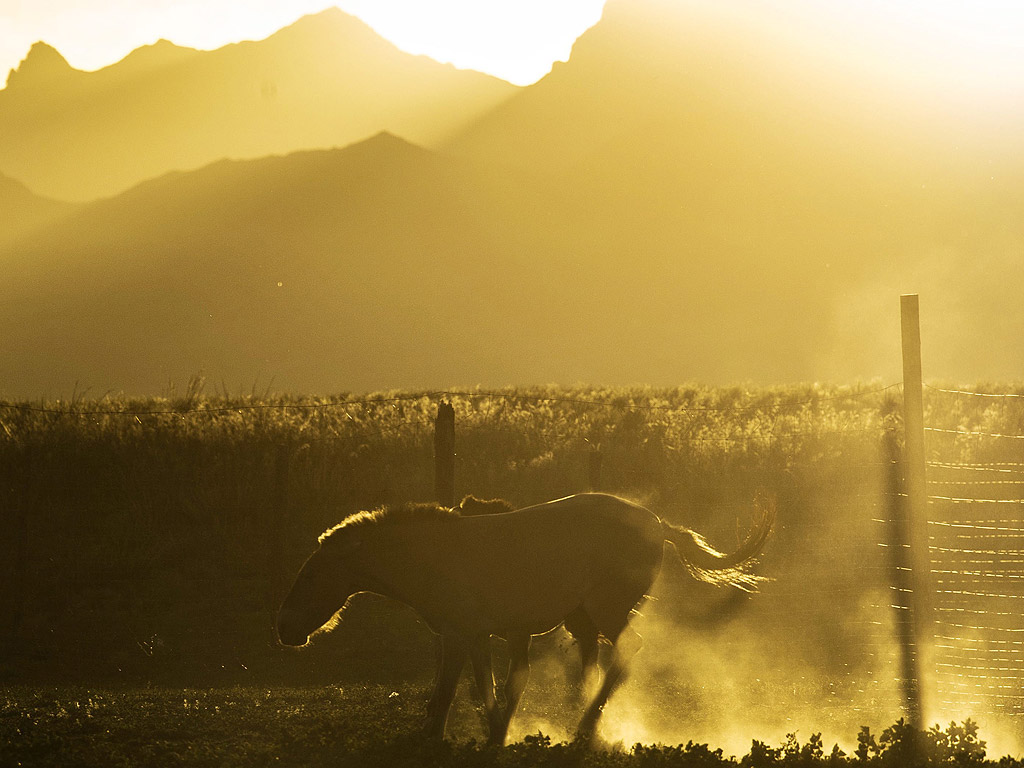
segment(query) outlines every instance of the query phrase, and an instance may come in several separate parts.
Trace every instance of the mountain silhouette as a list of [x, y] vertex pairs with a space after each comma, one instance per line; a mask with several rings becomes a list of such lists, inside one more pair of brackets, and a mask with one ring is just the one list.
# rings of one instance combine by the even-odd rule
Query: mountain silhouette
[[74, 70], [62, 55], [50, 45], [41, 41], [33, 44], [25, 58], [16, 69], [10, 71], [7, 81], [7, 87], [19, 89], [32, 88], [45, 91], [51, 88], [58, 89], [78, 80], [84, 73]]
[[44, 43], [36, 43], [20, 66], [11, 72], [0, 97], [0, 171], [53, 198], [83, 201], [113, 194], [168, 171], [193, 169], [225, 157], [251, 158], [303, 149], [343, 146], [387, 130], [421, 143], [437, 141], [514, 92], [515, 87], [498, 79], [402, 52], [358, 20], [335, 8], [301, 19], [263, 41], [237, 43], [206, 53], [161, 42], [136, 50], [118, 63], [89, 74], [72, 69], [58, 52]]
[[509, 323], [530, 280], [508, 235], [511, 229], [484, 181], [468, 166], [385, 133], [344, 149], [309, 151], [249, 161], [220, 161], [197, 171], [169, 174], [117, 196], [76, 208], [63, 221], [0, 250], [7, 274], [0, 290], [0, 326], [9, 332], [0, 344], [7, 369], [18, 374], [3, 381], [4, 394], [69, 391], [77, 382], [95, 391], [156, 392], [203, 369], [234, 392], [260, 382], [309, 391], [415, 384], [425, 376], [442, 380], [477, 379], [491, 370], [510, 375], [518, 363], [501, 349], [501, 338], [515, 339], [521, 332]]
[[[447, 142], [445, 150], [482, 163], [495, 162], [549, 177], [549, 186], [568, 190], [573, 247], [583, 264], [616, 265], [624, 275], [645, 274], [650, 291], [673, 290], [680, 299], [673, 310], [666, 296], [655, 335], [672, 326], [712, 340], [721, 353], [686, 349], [706, 375], [719, 380], [874, 376], [892, 370], [899, 351], [890, 316], [899, 292], [923, 292], [926, 319], [944, 340], [933, 359], [936, 376], [962, 370], [1012, 375], [1005, 348], [1014, 346], [987, 295], [1004, 295], [1005, 280], [1024, 276], [1010, 244], [1024, 242], [1024, 224], [1016, 213], [1024, 203], [1024, 149], [1018, 140], [1024, 125], [958, 110], [882, 80], [856, 76], [827, 57], [795, 48], [767, 25], [745, 24], [725, 7], [653, 0], [609, 0], [601, 21], [577, 40], [570, 59]], [[644, 279], [621, 285], [644, 296]]]
[[59, 219], [73, 209], [73, 205], [47, 199], [34, 194], [20, 182], [0, 175], [0, 245], [20, 237], [45, 224]]
[[[68, 209], [60, 218], [0, 245], [0, 353], [11, 371], [0, 394], [68, 393], [77, 381], [98, 391], [156, 392], [201, 370], [234, 391], [258, 380], [292, 392], [582, 381], [609, 384], [899, 378], [898, 293], [921, 292], [927, 376], [947, 379], [1017, 378], [1024, 359], [1017, 332], [1024, 320], [1017, 295], [1024, 276], [1024, 163], [1013, 126], [998, 131], [830, 66], [750, 26], [664, 0], [610, 0], [602, 21], [577, 41], [570, 59], [533, 86], [522, 88], [429, 150], [392, 128], [344, 148], [211, 163], [197, 170], [165, 174], [107, 199]], [[167, 56], [173, 71], [210, 55], [157, 46], [137, 53], [137, 67]], [[270, 39], [285, 47], [324, 21], [315, 17]], [[69, 75], [51, 62], [51, 83]]]

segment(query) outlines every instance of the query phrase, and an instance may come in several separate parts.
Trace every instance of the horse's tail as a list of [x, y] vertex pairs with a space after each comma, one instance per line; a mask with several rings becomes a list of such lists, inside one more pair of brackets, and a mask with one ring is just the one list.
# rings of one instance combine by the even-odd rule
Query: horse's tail
[[755, 500], [758, 518], [739, 548], [730, 554], [722, 553], [711, 546], [700, 534], [685, 527], [661, 521], [662, 530], [665, 540], [672, 544], [680, 560], [696, 580], [716, 585], [730, 585], [746, 591], [754, 591], [760, 583], [768, 579], [749, 572], [749, 568], [755, 563], [772, 529], [775, 519], [775, 509], [773, 501], [761, 497]]

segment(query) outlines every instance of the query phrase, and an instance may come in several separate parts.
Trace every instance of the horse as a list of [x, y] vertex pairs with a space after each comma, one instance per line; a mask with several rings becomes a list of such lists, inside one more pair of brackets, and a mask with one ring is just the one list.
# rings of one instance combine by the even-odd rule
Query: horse
[[[470, 659], [486, 713], [489, 744], [503, 744], [530, 675], [529, 652], [532, 637], [565, 625], [579, 641], [586, 675], [595, 671], [599, 641], [611, 645], [611, 660], [578, 725], [576, 738], [593, 741], [603, 708], [624, 677], [643, 640], [628, 623], [660, 571], [666, 541], [693, 577], [708, 583], [753, 589], [761, 578], [748, 572], [773, 528], [774, 510], [765, 507], [737, 551], [727, 556], [710, 546], [698, 532], [662, 520], [646, 508], [611, 494], [583, 493], [508, 512], [471, 516], [437, 505], [413, 504], [355, 513], [320, 535], [318, 546], [300, 570], [278, 613], [277, 632], [282, 645], [305, 646], [314, 634], [334, 629], [353, 594], [370, 592], [393, 598], [411, 607], [443, 641], [441, 668], [427, 708], [423, 734], [443, 740], [447, 717], [463, 667]], [[490, 653], [490, 636], [504, 637], [508, 645], [509, 668], [505, 683], [505, 707], [497, 705]]]

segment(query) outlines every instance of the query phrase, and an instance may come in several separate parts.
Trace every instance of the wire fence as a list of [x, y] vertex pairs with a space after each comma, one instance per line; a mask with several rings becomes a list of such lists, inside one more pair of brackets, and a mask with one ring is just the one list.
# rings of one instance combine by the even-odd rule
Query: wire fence
[[[933, 642], [938, 703], [947, 710], [1024, 716], [1024, 625], [1020, 624], [1024, 609], [1024, 449], [1024, 434], [1004, 431], [1007, 424], [1024, 425], [1024, 394], [1015, 392], [999, 393], [928, 387], [933, 403], [926, 432], [929, 437], [928, 490], [930, 561], [934, 597]], [[965, 400], [983, 403], [983, 408], [963, 408]]]
[[[914, 686], [928, 684], [945, 716], [990, 713], [1024, 716], [1024, 428], [1024, 393], [926, 387], [921, 398], [919, 339], [912, 383], [804, 390], [555, 390], [435, 390], [315, 399], [205, 398], [194, 381], [183, 397], [144, 401], [0, 402], [0, 450], [23, 444], [32, 429], [115, 431], [118, 436], [228, 427], [240, 434], [256, 430], [271, 447], [272, 476], [265, 485], [275, 500], [258, 526], [240, 517], [238, 527], [267, 539], [268, 601], [272, 605], [285, 573], [286, 516], [289, 473], [314, 450], [333, 462], [332, 452], [356, 452], [382, 444], [404, 443], [406, 454], [379, 454], [386, 464], [414, 461], [427, 465], [437, 439], [435, 411], [454, 405], [459, 448], [450, 458], [457, 462], [463, 491], [477, 492], [476, 483], [499, 489], [511, 484], [491, 481], [497, 474], [508, 474], [537, 494], [551, 489], [628, 491], [641, 496], [667, 490], [686, 499], [690, 512], [711, 507], [728, 518], [766, 475], [787, 498], [772, 542], [790, 558], [777, 564], [777, 582], [759, 598], [757, 633], [767, 647], [786, 647], [789, 657], [810, 660], [820, 671], [827, 662], [845, 687], [826, 702], [845, 711], [868, 712], [883, 698], [900, 699], [913, 713]], [[918, 655], [912, 623], [914, 582], [910, 540], [900, 532], [900, 497], [909, 498], [911, 481], [890, 483], [901, 460], [882, 446], [900, 419], [897, 401], [913, 396], [924, 401], [924, 462], [925, 546], [929, 593], [926, 672], [897, 648]], [[22, 511], [7, 561], [18, 585], [26, 586], [31, 550], [29, 519]], [[681, 491], [667, 475], [687, 462], [713, 469], [711, 481], [691, 469], [687, 477], [696, 487]], [[740, 646], [733, 655], [745, 656], [752, 632], [715, 637], [718, 647]], [[541, 477], [549, 466], [587, 468], [570, 479]], [[801, 475], [800, 463], [830, 466], [828, 471]], [[386, 478], [367, 495], [389, 499]], [[17, 594], [10, 614], [20, 618], [27, 605]], [[908, 334], [904, 326], [905, 376]], [[822, 659], [839, 655], [839, 665]]]
[[[610, 450], [613, 434], [635, 428], [647, 436], [629, 444], [638, 449], [656, 435], [666, 451], [715, 449], [723, 452], [771, 450], [781, 456], [831, 441], [846, 473], [856, 476], [847, 486], [818, 489], [815, 508], [822, 514], [791, 518], [792, 510], [782, 508], [777, 536], [791, 553], [836, 536], [843, 520], [858, 519], [866, 523], [842, 543], [849, 572], [841, 573], [835, 554], [825, 550], [815, 562], [804, 564], [765, 596], [765, 613], [774, 613], [793, 655], [821, 656], [833, 641], [860, 658], [858, 663], [843, 662], [848, 691], [829, 700], [837, 707], [860, 712], [874, 706], [857, 693], [885, 690], [901, 673], [894, 671], [892, 613], [905, 609], [899, 596], [903, 588], [886, 580], [892, 569], [885, 556], [892, 548], [883, 492], [877, 481], [889, 464], [877, 449], [902, 385], [891, 384], [794, 394], [794, 390], [743, 393], [709, 402], [706, 392], [645, 392], [605, 396], [513, 391], [442, 390], [310, 401], [234, 402], [197, 397], [156, 403], [0, 403], [0, 440], [17, 438], [17, 418], [43, 419], [55, 425], [114, 425], [142, 432], [233, 420], [244, 426], [288, 415], [289, 424], [271, 435], [296, 452], [301, 446], [352, 447], [396, 440], [408, 441], [426, 464], [429, 460], [436, 407], [444, 401], [456, 405], [460, 474], [469, 475], [481, 442], [501, 437], [511, 445], [528, 437], [534, 445], [576, 453], [579, 457]], [[927, 413], [930, 563], [935, 595], [932, 667], [940, 705], [954, 711], [1024, 713], [1024, 697], [1011, 684], [1024, 676], [1024, 632], [1017, 626], [1024, 598], [1024, 435], [1006, 429], [1016, 422], [1024, 433], [1024, 396], [929, 388]], [[616, 467], [616, 455], [607, 455], [597, 475], [578, 474], [576, 489], [636, 490], [664, 480], [640, 459]], [[727, 509], [728, 499], [694, 498], [693, 504]], [[881, 593], [862, 611], [864, 596], [872, 585], [881, 585]], [[523, 465], [540, 459], [536, 450], [513, 459]], [[835, 628], [825, 629], [832, 608], [842, 612]], [[748, 485], [735, 480], [737, 507]], [[967, 398], [978, 398], [984, 408], [962, 408]], [[771, 466], [771, 473], [792, 472], [792, 466]], [[509, 471], [509, 465], [495, 462], [492, 472]], [[718, 477], [716, 487], [727, 487], [731, 480]]]
[[[154, 608], [167, 583], [182, 583], [183, 562], [213, 569], [208, 557], [226, 558], [225, 574], [252, 567], [246, 541], [260, 548], [260, 568], [273, 574], [257, 587], [269, 609], [308, 548], [308, 538], [337, 521], [337, 510], [369, 509], [378, 504], [431, 498], [434, 415], [443, 401], [456, 407], [457, 494], [495, 495], [529, 503], [584, 490], [607, 490], [636, 498], [674, 520], [698, 528], [724, 548], [742, 536], [756, 490], [766, 482], [780, 494], [779, 522], [764, 569], [776, 579], [748, 610], [795, 659], [807, 661], [802, 675], [826, 668], [850, 690], [885, 687], [886, 618], [862, 611], [865, 583], [884, 585], [885, 574], [874, 552], [869, 512], [879, 503], [874, 480], [884, 463], [877, 453], [878, 437], [900, 387], [881, 384], [840, 388], [616, 390], [444, 390], [304, 400], [255, 401], [197, 397], [159, 400], [0, 404], [0, 455], [29, 467], [36, 507], [11, 504], [11, 513], [25, 524], [10, 531], [9, 583], [54, 596], [10, 598], [26, 629], [49, 618], [35, 608], [58, 603], [62, 583], [73, 573], [82, 606], [101, 616], [108, 572], [119, 569], [147, 586], [133, 596], [131, 615], [106, 626], [133, 626], [140, 637], [158, 634], [173, 646], [176, 641]], [[50, 561], [49, 542], [68, 534], [83, 537], [66, 558]], [[739, 658], [756, 646], [750, 632], [733, 635]], [[820, 545], [844, 534], [840, 555], [848, 567], [836, 568], [836, 555]], [[836, 708], [850, 708], [853, 693], [830, 698]], [[589, 457], [602, 455], [598, 473], [588, 473]], [[655, 601], [655, 614], [683, 601]], [[122, 540], [112, 555], [102, 535]], [[860, 521], [853, 535], [843, 530], [849, 520]], [[719, 597], [710, 597], [707, 614], [717, 611]], [[688, 585], [677, 587], [693, 603]]]

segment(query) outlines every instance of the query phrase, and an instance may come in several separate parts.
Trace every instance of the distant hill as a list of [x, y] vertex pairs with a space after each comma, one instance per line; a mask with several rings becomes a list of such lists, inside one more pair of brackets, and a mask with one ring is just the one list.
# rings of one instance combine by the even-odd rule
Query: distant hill
[[[383, 132], [346, 148], [213, 163], [198, 170], [166, 174], [115, 196], [70, 210], [59, 220], [0, 246], [0, 357], [6, 364], [0, 395], [67, 394], [76, 385], [152, 394], [201, 370], [233, 391], [273, 380], [277, 389], [308, 392], [543, 382], [644, 383], [898, 379], [899, 373], [898, 293], [921, 292], [926, 376], [949, 379], [1020, 378], [1024, 365], [1019, 287], [1024, 279], [1024, 150], [1013, 131], [970, 130], [971, 121], [895, 95], [887, 85], [856, 80], [749, 27], [666, 0], [610, 0], [603, 20], [577, 42], [570, 61], [493, 109], [437, 151]], [[207, 56], [168, 48], [151, 59]]]
[[251, 161], [221, 161], [194, 172], [170, 174], [110, 199], [82, 206], [58, 224], [0, 251], [6, 277], [0, 284], [0, 352], [6, 371], [0, 394], [67, 393], [78, 383], [98, 394], [111, 389], [159, 393], [171, 379], [180, 383], [201, 369], [234, 392], [260, 382], [305, 391], [411, 385], [427, 379], [452, 382], [513, 375], [520, 363], [507, 349], [528, 344], [527, 330], [515, 322], [532, 276], [522, 265], [510, 218], [471, 168], [384, 133], [346, 149], [305, 152]]
[[55, 220], [71, 211], [74, 206], [64, 203], [47, 199], [34, 194], [21, 183], [0, 174], [0, 244], [25, 234], [38, 227]]
[[716, 380], [871, 376], [891, 369], [898, 355], [892, 317], [899, 291], [922, 292], [926, 319], [943, 344], [932, 352], [933, 375], [955, 375], [958, 370], [1014, 375], [1024, 364], [1024, 350], [1009, 363], [1006, 349], [1016, 348], [990, 297], [1006, 299], [998, 305], [1024, 323], [1004, 281], [1024, 278], [1024, 233], [1024, 118], [1015, 128], [1012, 113], [989, 119], [851, 72], [730, 11], [731, 4], [678, 3], [673, 0], [608, 0], [602, 20], [576, 42], [569, 61], [502, 104], [447, 143], [445, 149], [468, 159], [548, 175], [550, 186], [566, 189], [575, 216], [565, 248], [572, 248], [582, 264], [606, 265], [624, 276], [619, 285], [643, 302], [642, 316], [661, 306], [660, 321], [647, 325], [671, 349], [670, 327], [719, 351], [686, 348], [687, 359]]
[[304, 18], [263, 41], [241, 43], [204, 53], [162, 41], [136, 50], [120, 62], [90, 74], [72, 69], [58, 52], [44, 43], [35, 44], [0, 93], [0, 169], [42, 194], [60, 199], [87, 200], [110, 195], [168, 171], [193, 169], [224, 157], [250, 158], [308, 148], [342, 147], [386, 129], [420, 143], [436, 142], [515, 92], [515, 87], [495, 78], [402, 52], [357, 19], [335, 8]]

